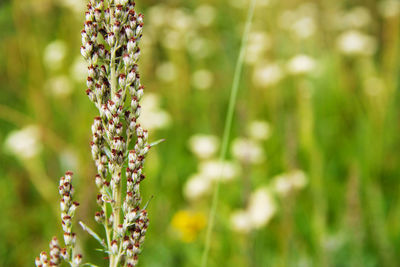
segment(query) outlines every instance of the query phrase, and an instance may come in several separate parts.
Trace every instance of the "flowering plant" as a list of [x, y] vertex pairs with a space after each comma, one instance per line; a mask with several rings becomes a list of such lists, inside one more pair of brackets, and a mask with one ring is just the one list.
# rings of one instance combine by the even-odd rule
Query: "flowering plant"
[[[147, 204], [141, 207], [140, 184], [145, 178], [142, 170], [146, 155], [153, 144], [148, 144], [148, 133], [137, 121], [140, 115], [141, 107], [139, 103], [143, 95], [144, 88], [141, 84], [137, 64], [140, 54], [140, 50], [138, 45], [142, 35], [143, 21], [143, 15], [136, 13], [134, 0], [90, 0], [87, 6], [86, 19], [82, 33], [82, 42], [81, 53], [88, 63], [87, 94], [99, 111], [99, 116], [95, 117], [92, 128], [91, 152], [97, 168], [95, 183], [99, 191], [97, 202], [100, 210], [95, 214], [95, 220], [104, 226], [105, 232], [105, 240], [80, 221], [82, 228], [97, 240], [108, 255], [110, 267], [121, 266], [136, 266], [148, 226]], [[72, 180], [72, 172], [67, 172], [65, 176], [61, 178], [59, 190], [61, 197], [61, 215], [65, 247], [61, 249], [57, 238], [53, 238], [50, 244], [50, 257], [43, 251], [36, 260], [36, 266], [59, 266], [62, 259], [72, 266], [80, 266], [82, 261], [82, 255], [75, 252], [76, 236], [72, 231], [72, 220], [78, 203], [72, 200], [74, 189], [71, 184]]]

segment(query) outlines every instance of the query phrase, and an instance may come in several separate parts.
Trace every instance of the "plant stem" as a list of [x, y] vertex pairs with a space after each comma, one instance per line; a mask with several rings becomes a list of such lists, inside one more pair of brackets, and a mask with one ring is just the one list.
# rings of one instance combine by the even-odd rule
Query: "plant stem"
[[[255, 9], [256, 1], [258, 0], [252, 0], [248, 11], [245, 28], [243, 33], [239, 55], [236, 63], [231, 92], [228, 109], [226, 117], [223, 136], [222, 145], [219, 157], [219, 161], [222, 163], [225, 159], [227, 153], [235, 107], [238, 93], [239, 85], [246, 49], [249, 34]], [[206, 235], [205, 245], [202, 257], [201, 266], [206, 267], [210, 248], [213, 227], [218, 204], [220, 182], [218, 178], [214, 188], [210, 213], [209, 217]], [[223, 171], [223, 166], [221, 169], [221, 174]]]

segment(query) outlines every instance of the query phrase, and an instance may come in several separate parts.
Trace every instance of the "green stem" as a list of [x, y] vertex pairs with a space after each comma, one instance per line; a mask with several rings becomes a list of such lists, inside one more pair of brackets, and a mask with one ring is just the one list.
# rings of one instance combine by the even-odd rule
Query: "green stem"
[[[242, 37], [240, 50], [238, 59], [236, 63], [231, 92], [228, 109], [225, 122], [221, 152], [220, 150], [219, 160], [221, 163], [225, 160], [228, 148], [234, 113], [238, 92], [240, 79], [245, 55], [248, 38], [249, 33], [251, 28], [256, 2], [258, 0], [252, 0], [248, 12], [244, 32]], [[220, 183], [218, 178], [214, 188], [210, 213], [209, 217], [206, 235], [205, 245], [202, 257], [201, 266], [206, 267], [209, 253], [212, 236], [213, 227], [218, 204], [219, 193]], [[221, 173], [223, 172], [223, 168], [221, 168]]]

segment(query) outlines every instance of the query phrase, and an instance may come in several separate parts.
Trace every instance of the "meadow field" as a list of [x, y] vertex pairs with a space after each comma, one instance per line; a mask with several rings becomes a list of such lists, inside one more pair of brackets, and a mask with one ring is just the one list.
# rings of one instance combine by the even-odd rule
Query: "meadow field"
[[[141, 40], [140, 77], [145, 88], [140, 122], [149, 132], [150, 141], [166, 139], [150, 151], [145, 164], [146, 177], [141, 186], [143, 202], [149, 201], [148, 210], [150, 222], [139, 265], [145, 267], [193, 267], [201, 265], [215, 186], [219, 184], [219, 195], [210, 242], [207, 266], [212, 267], [314, 267], [335, 266], [390, 267], [400, 266], [400, 53], [400, 0], [257, 0], [247, 43], [227, 155], [221, 163], [219, 156], [236, 64], [251, 0], [136, 0], [136, 10], [144, 14], [143, 36]], [[59, 178], [68, 170], [74, 171], [75, 199], [81, 202], [76, 217], [100, 232], [100, 226], [93, 220], [97, 208], [95, 179], [96, 170], [90, 150], [91, 125], [97, 111], [86, 95], [87, 66], [80, 52], [86, 0], [0, 0], [0, 266], [34, 266], [34, 260], [56, 234], [62, 240], [58, 187]], [[78, 250], [84, 254], [83, 261], [106, 267], [107, 255], [99, 251], [97, 242], [76, 224]]]

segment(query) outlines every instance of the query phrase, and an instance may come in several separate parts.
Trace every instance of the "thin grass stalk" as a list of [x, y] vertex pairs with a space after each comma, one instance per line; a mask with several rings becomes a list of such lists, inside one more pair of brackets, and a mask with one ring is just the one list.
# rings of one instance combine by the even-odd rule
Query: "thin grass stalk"
[[[237, 97], [239, 89], [239, 85], [244, 61], [248, 38], [251, 27], [257, 0], [252, 0], [248, 12], [245, 27], [242, 37], [240, 50], [238, 58], [236, 63], [230, 97], [225, 123], [221, 149], [219, 157], [219, 161], [222, 163], [226, 158], [234, 114], [234, 110], [236, 105]], [[220, 179], [217, 179], [214, 189], [212, 198], [211, 209], [208, 222], [206, 233], [206, 237], [205, 244], [202, 257], [201, 266], [206, 267], [211, 243], [213, 229], [217, 210], [218, 202], [219, 197]], [[221, 167], [221, 175], [223, 171], [223, 167]]]

